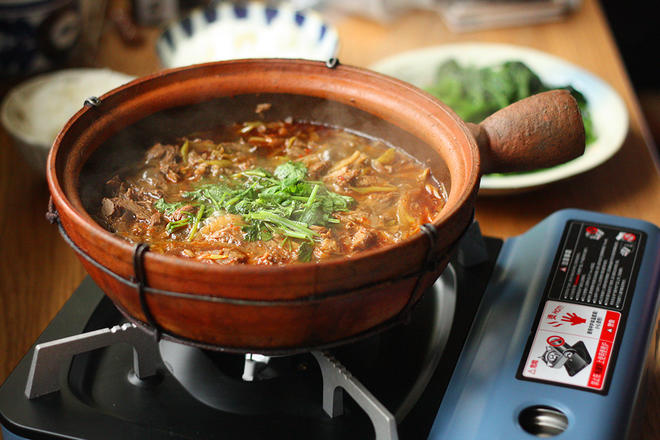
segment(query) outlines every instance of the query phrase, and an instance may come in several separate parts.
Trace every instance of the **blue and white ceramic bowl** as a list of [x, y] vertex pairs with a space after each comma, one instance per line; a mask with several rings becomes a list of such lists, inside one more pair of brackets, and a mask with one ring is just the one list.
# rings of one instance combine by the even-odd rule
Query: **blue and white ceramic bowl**
[[235, 4], [223, 2], [209, 8], [196, 10], [188, 16], [173, 24], [166, 29], [155, 44], [163, 66], [169, 68], [214, 61], [245, 58], [292, 58], [318, 60], [327, 60], [335, 56], [338, 48], [338, 39], [336, 30], [322, 19], [320, 15], [313, 11], [300, 11], [286, 4], [273, 7], [260, 2], [250, 2], [246, 4]]
[[77, 44], [82, 30], [81, 19], [77, 0], [0, 0], [0, 76], [18, 76], [47, 70], [63, 64]]

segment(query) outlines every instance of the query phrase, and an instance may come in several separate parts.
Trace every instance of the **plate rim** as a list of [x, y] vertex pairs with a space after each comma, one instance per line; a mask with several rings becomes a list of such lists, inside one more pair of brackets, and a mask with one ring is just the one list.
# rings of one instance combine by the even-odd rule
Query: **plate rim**
[[[458, 56], [458, 52], [489, 51], [489, 58], [500, 58], [499, 62], [515, 57], [528, 64], [546, 63], [564, 71], [575, 80], [580, 78], [591, 85], [586, 93], [580, 89], [591, 103], [596, 98], [608, 101], [608, 110], [596, 109], [590, 103], [589, 108], [593, 116], [609, 113], [617, 117], [620, 123], [612, 127], [607, 137], [600, 133], [596, 142], [588, 146], [584, 155], [566, 163], [543, 170], [512, 175], [485, 175], [481, 177], [480, 194], [486, 195], [507, 194], [530, 190], [586, 172], [602, 164], [612, 157], [622, 146], [629, 130], [629, 114], [624, 101], [612, 86], [593, 73], [560, 57], [534, 48], [517, 45], [498, 43], [465, 42], [428, 46], [398, 53], [371, 64], [368, 69], [393, 76], [393, 66], [401, 66], [421, 57], [431, 60], [429, 64], [437, 65], [440, 60]], [[547, 80], [547, 72], [538, 71], [530, 66], [546, 82], [552, 82]], [[474, 61], [477, 66], [491, 65], [494, 63]], [[592, 93], [592, 88], [601, 89], [598, 97]], [[601, 132], [604, 126], [600, 125], [595, 128]]]

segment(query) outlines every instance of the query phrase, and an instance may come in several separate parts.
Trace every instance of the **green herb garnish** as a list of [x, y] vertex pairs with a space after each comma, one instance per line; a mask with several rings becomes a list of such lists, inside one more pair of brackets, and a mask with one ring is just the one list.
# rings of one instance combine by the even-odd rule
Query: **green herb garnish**
[[171, 215], [176, 210], [188, 204], [184, 202], [178, 202], [168, 203], [163, 199], [159, 199], [154, 203], [154, 207], [159, 211], [164, 213], [167, 215]]
[[231, 177], [222, 177], [219, 182], [203, 184], [192, 191], [181, 194], [185, 200], [169, 203], [162, 199], [155, 202], [154, 207], [167, 215], [184, 206], [194, 204], [197, 208], [196, 213], [185, 212], [182, 219], [168, 223], [167, 228], [168, 233], [185, 226], [190, 226], [187, 240], [192, 240], [197, 232], [202, 221], [218, 213], [240, 214], [247, 225], [242, 228], [245, 238], [252, 241], [272, 239], [275, 234], [302, 241], [298, 251], [300, 261], [310, 261], [315, 241], [320, 235], [310, 227], [314, 225], [328, 227], [340, 222], [332, 214], [339, 211], [348, 211], [354, 202], [354, 198], [329, 191], [321, 182], [307, 180], [307, 169], [303, 163], [290, 161], [277, 167], [272, 174], [267, 170], [258, 168], [241, 172]]
[[[166, 215], [172, 215], [177, 209], [190, 204], [185, 202], [178, 202], [168, 203], [163, 199], [158, 199], [154, 204], [154, 206], [157, 210], [162, 212]], [[193, 221], [194, 217], [192, 213], [188, 212], [182, 212], [182, 218], [176, 221], [172, 221], [167, 224], [166, 229], [169, 234], [178, 229], [184, 227], [188, 225]]]
[[308, 242], [303, 242], [300, 246], [298, 254], [298, 260], [302, 262], [309, 262], [311, 259], [313, 251], [313, 246]]

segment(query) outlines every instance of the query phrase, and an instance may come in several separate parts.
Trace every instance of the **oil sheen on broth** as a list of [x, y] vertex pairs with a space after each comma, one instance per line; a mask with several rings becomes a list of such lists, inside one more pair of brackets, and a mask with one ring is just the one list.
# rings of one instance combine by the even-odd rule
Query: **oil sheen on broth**
[[418, 231], [421, 224], [431, 221], [443, 206], [446, 196], [443, 185], [435, 181], [428, 170], [405, 153], [382, 142], [338, 128], [287, 119], [273, 122], [248, 121], [206, 132], [195, 133], [168, 143], [157, 143], [149, 148], [139, 162], [121, 170], [106, 183], [97, 216], [104, 227], [131, 242], [148, 242], [152, 251], [194, 259], [213, 264], [285, 264], [297, 262], [312, 262], [354, 255], [366, 250], [401, 241]]

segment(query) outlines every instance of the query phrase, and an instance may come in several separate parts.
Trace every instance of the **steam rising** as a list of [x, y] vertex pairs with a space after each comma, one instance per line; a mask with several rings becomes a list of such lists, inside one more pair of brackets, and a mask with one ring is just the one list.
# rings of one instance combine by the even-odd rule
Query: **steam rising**
[[[194, 105], [172, 108], [149, 116], [119, 131], [95, 151], [82, 169], [80, 193], [83, 204], [89, 213], [96, 212], [103, 196], [101, 191], [106, 181], [128, 165], [140, 160], [147, 148], [157, 142], [170, 142], [177, 138], [191, 135], [196, 132], [212, 130], [220, 126], [257, 119], [272, 121], [290, 118], [297, 120], [339, 127], [373, 139], [379, 139], [406, 152], [420, 162], [434, 170], [433, 177], [449, 191], [450, 178], [448, 168], [430, 147], [409, 133], [375, 116], [351, 106], [321, 98], [284, 94], [256, 94], [219, 98]], [[259, 105], [262, 110], [259, 114], [254, 114]], [[263, 107], [264, 102], [271, 105], [267, 109]]]

